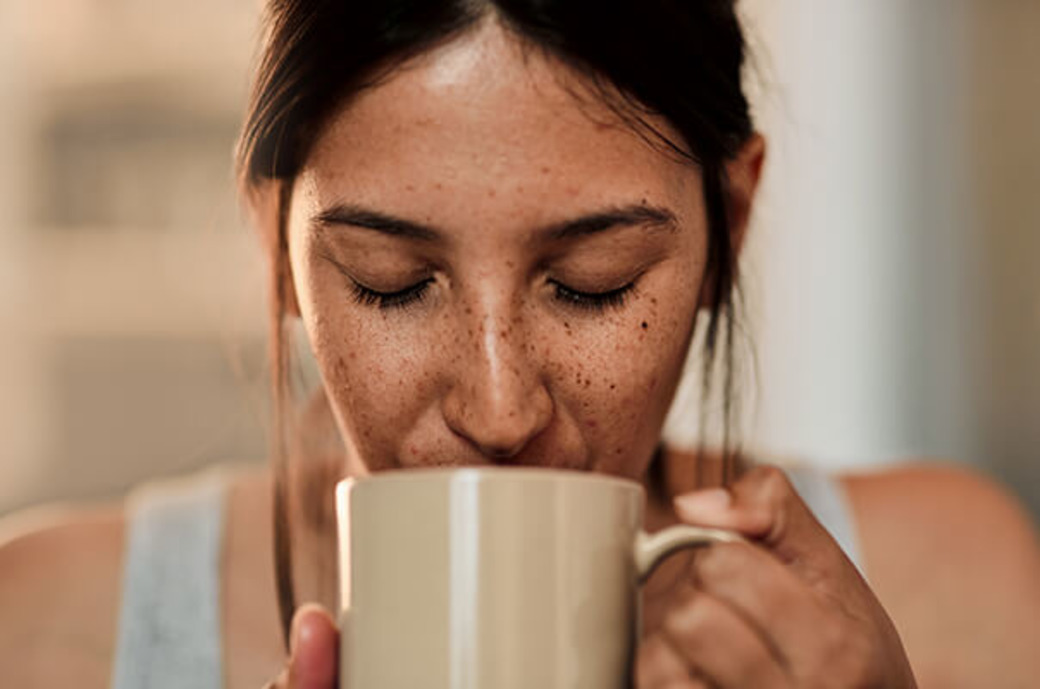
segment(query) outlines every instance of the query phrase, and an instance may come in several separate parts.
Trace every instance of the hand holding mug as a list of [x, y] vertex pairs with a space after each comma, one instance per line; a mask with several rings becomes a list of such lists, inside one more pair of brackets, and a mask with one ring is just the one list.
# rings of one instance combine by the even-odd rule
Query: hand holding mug
[[[669, 610], [661, 630], [639, 643], [636, 674], [638, 689], [666, 686], [701, 687], [773, 687], [858, 686], [913, 688], [915, 684], [909, 664], [893, 625], [859, 573], [797, 495], [781, 471], [767, 467], [752, 470], [729, 489], [693, 492], [676, 500], [676, 511], [688, 524], [741, 533], [751, 542], [720, 542], [700, 553], [692, 568], [697, 593]], [[337, 678], [339, 634], [325, 611], [305, 606], [294, 619], [291, 657], [286, 671], [274, 686], [280, 689], [334, 689], [344, 678]], [[654, 553], [640, 565], [638, 547], [634, 559], [636, 574], [679, 542], [660, 537], [639, 543], [643, 553]], [[397, 663], [409, 664], [410, 658], [399, 657]], [[618, 676], [618, 687], [629, 680]]]
[[640, 648], [637, 673], [639, 689], [664, 686], [736, 688], [753, 687], [856, 687], [913, 688], [915, 683], [906, 654], [891, 621], [859, 573], [799, 497], [783, 472], [773, 467], [757, 467], [729, 488], [694, 492], [675, 500], [676, 511], [686, 523], [731, 530], [746, 536], [751, 543], [719, 544], [698, 553], [692, 568], [696, 592], [670, 610], [658, 632], [647, 638]]

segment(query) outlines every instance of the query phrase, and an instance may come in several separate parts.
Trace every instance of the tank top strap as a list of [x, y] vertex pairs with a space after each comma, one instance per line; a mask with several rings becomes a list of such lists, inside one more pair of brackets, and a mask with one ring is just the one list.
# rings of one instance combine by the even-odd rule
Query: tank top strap
[[854, 515], [844, 489], [838, 478], [821, 469], [811, 466], [799, 465], [782, 467], [797, 492], [819, 521], [841, 547], [849, 559], [865, 578], [866, 576]]
[[221, 655], [220, 591], [226, 478], [220, 470], [210, 470], [187, 478], [141, 486], [128, 497], [128, 534], [124, 553], [122, 597], [112, 689], [221, 689], [223, 682]]

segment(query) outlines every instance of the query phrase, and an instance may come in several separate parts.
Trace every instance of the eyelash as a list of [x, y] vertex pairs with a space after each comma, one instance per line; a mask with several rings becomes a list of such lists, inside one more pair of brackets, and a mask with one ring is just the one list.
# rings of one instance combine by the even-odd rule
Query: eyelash
[[[606, 292], [596, 293], [580, 292], [558, 282], [551, 282], [555, 290], [555, 298], [567, 306], [594, 313], [622, 307], [634, 290], [634, 282]], [[427, 297], [429, 285], [433, 283], [434, 278], [429, 278], [399, 291], [388, 293], [375, 291], [356, 282], [352, 284], [356, 303], [385, 310], [402, 309], [421, 303]]]
[[558, 282], [552, 282], [555, 288], [555, 295], [558, 300], [566, 305], [585, 311], [600, 312], [623, 307], [635, 286], [634, 282], [606, 292], [596, 293], [581, 292], [568, 287]]
[[435, 280], [431, 277], [399, 291], [389, 293], [379, 292], [366, 287], [352, 280], [352, 284], [355, 301], [359, 304], [367, 306], [373, 306], [383, 310], [401, 309], [423, 302], [428, 292], [429, 285]]

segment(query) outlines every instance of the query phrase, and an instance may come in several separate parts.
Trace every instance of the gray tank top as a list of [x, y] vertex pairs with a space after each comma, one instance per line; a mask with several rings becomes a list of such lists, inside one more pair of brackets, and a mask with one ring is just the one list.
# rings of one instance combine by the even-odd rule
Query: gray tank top
[[226, 475], [213, 469], [188, 479], [145, 485], [131, 493], [127, 501], [128, 527], [123, 569], [123, 595], [114, 665], [113, 689], [167, 689], [190, 687], [194, 689], [220, 689], [223, 685], [219, 591]]
[[[223, 684], [220, 613], [221, 558], [227, 472], [210, 471], [187, 480], [146, 486], [134, 492], [128, 502], [129, 526], [124, 565], [123, 596], [114, 666], [113, 689], [221, 689]], [[831, 477], [818, 470], [803, 467], [784, 468], [800, 495], [862, 573], [863, 569], [852, 515], [840, 485]]]

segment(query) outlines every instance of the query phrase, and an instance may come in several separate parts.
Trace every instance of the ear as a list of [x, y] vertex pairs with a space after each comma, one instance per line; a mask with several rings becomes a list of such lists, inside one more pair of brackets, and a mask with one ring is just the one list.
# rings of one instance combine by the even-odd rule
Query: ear
[[[756, 194], [764, 163], [766, 144], [764, 139], [759, 133], [754, 133], [735, 156], [725, 163], [727, 187], [724, 191], [731, 243], [735, 257], [739, 258], [746, 238]], [[713, 290], [703, 283], [697, 309], [709, 309], [714, 300]]]
[[733, 159], [726, 163], [726, 168], [728, 183], [728, 208], [731, 238], [735, 254], [739, 256], [744, 244], [766, 155], [766, 141], [760, 134], [754, 133]]
[[268, 260], [269, 272], [269, 286], [272, 291], [280, 288], [283, 296], [284, 315], [299, 317], [300, 311], [289, 254], [287, 234], [291, 200], [291, 182], [279, 180], [267, 180], [249, 187], [242, 194], [245, 210], [250, 223], [257, 233]]

